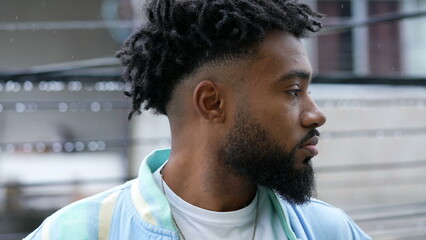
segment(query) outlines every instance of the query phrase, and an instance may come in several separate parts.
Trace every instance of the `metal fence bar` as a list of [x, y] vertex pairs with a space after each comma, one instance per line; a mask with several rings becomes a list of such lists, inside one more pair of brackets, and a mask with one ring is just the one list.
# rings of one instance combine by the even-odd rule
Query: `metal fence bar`
[[342, 32], [349, 31], [357, 27], [363, 27], [372, 25], [377, 24], [408, 19], [418, 18], [426, 16], [426, 11], [419, 11], [417, 12], [409, 13], [405, 13], [397, 12], [377, 15], [375, 16], [370, 16], [367, 20], [361, 21], [351, 20], [345, 21], [341, 21], [334, 23], [325, 23], [325, 29], [317, 33], [317, 35], [325, 35]]

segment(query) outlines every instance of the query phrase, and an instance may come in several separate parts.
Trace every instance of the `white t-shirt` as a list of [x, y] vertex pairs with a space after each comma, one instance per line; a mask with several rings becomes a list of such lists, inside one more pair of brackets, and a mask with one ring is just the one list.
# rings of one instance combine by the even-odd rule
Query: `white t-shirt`
[[[252, 239], [255, 223], [257, 201], [259, 201], [258, 208], [258, 217], [256, 229], [255, 240], [266, 239], [271, 240], [275, 239], [283, 240], [287, 239], [277, 213], [276, 213], [265, 188], [259, 187], [256, 195], [253, 201], [247, 206], [239, 210], [226, 212], [217, 212], [203, 209], [190, 204], [182, 199], [177, 195], [167, 186], [166, 182], [163, 182], [165, 194], [170, 204], [172, 213], [175, 220], [186, 240], [248, 240]], [[154, 180], [161, 190], [162, 188], [162, 177], [160, 173], [161, 167], [154, 173]]]

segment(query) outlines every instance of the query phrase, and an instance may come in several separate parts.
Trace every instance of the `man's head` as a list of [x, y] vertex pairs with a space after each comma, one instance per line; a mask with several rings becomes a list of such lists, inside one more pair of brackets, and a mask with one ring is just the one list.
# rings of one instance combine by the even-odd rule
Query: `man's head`
[[193, 130], [192, 138], [201, 135], [197, 140], [208, 139], [210, 153], [224, 166], [228, 167], [233, 174], [243, 177], [248, 181], [272, 188], [289, 201], [301, 204], [310, 197], [314, 188], [312, 170], [309, 160], [316, 155], [317, 128], [325, 122], [325, 117], [307, 93], [312, 73], [311, 67], [299, 38], [303, 37], [309, 31], [317, 31], [322, 25], [312, 18], [321, 16], [305, 5], [294, 1], [198, 0], [159, 0], [148, 2], [148, 21], [128, 39], [118, 56], [125, 67], [124, 80], [128, 81], [132, 87], [128, 94], [133, 99], [133, 110], [130, 115], [140, 112], [141, 108], [154, 110], [159, 113], [168, 115], [172, 126], [172, 133]]
[[266, 33], [271, 30], [281, 30], [291, 33], [297, 38], [304, 37], [309, 31], [314, 32], [321, 28], [321, 24], [313, 18], [322, 16], [312, 11], [307, 5], [291, 0], [280, 0], [276, 1], [262, 0], [253, 1], [243, 0], [147, 0], [145, 15], [147, 16], [147, 21], [135, 32], [130, 36], [117, 56], [125, 67], [123, 79], [132, 85], [132, 89], [126, 94], [132, 97], [133, 107], [129, 117], [136, 113], [140, 113], [141, 108], [146, 110], [151, 109], [162, 114], [167, 114], [166, 108], [177, 85], [189, 75], [205, 64], [226, 59], [238, 59], [251, 54], [254, 47], [262, 41]]

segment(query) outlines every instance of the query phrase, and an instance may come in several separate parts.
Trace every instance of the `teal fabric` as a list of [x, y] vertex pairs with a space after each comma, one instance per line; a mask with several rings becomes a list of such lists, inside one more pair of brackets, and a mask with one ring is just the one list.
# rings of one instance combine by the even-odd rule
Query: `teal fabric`
[[138, 178], [140, 183], [139, 190], [145, 201], [150, 205], [152, 214], [155, 218], [157, 222], [161, 226], [165, 228], [170, 229], [175, 231], [177, 230], [171, 217], [171, 210], [166, 198], [163, 194], [162, 190], [157, 187], [154, 181], [152, 174], [154, 172], [169, 158], [170, 153], [170, 149], [164, 149], [162, 150], [158, 150], [154, 153], [145, 158], [139, 170], [139, 176]]
[[[99, 215], [102, 201], [113, 193], [119, 193], [112, 215], [109, 237], [110, 240], [179, 240], [179, 235], [173, 223], [169, 203], [155, 183], [152, 174], [157, 169], [169, 158], [170, 150], [156, 150], [144, 160], [140, 168], [138, 178], [112, 189], [72, 204], [60, 210], [48, 218], [50, 223], [49, 234], [49, 240], [93, 240], [98, 239]], [[269, 196], [279, 215], [281, 223], [286, 234], [290, 240], [302, 239], [307, 240], [367, 240], [371, 239], [341, 210], [313, 198], [308, 204], [302, 206], [292, 205], [276, 196], [273, 192], [269, 190]], [[148, 205], [147, 206], [158, 225], [147, 222], [136, 209], [132, 199], [131, 186], [134, 181], [139, 181], [139, 193]], [[28, 236], [24, 240], [42, 240], [43, 228], [46, 224], [46, 220], [41, 226]]]

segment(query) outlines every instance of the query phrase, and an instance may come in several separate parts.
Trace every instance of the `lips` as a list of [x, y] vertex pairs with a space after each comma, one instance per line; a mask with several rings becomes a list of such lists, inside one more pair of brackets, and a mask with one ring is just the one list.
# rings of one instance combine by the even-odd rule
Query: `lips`
[[318, 148], [315, 146], [317, 145], [319, 140], [318, 136], [314, 136], [306, 142], [301, 145], [300, 148], [301, 149], [307, 152], [311, 157], [318, 155]]

